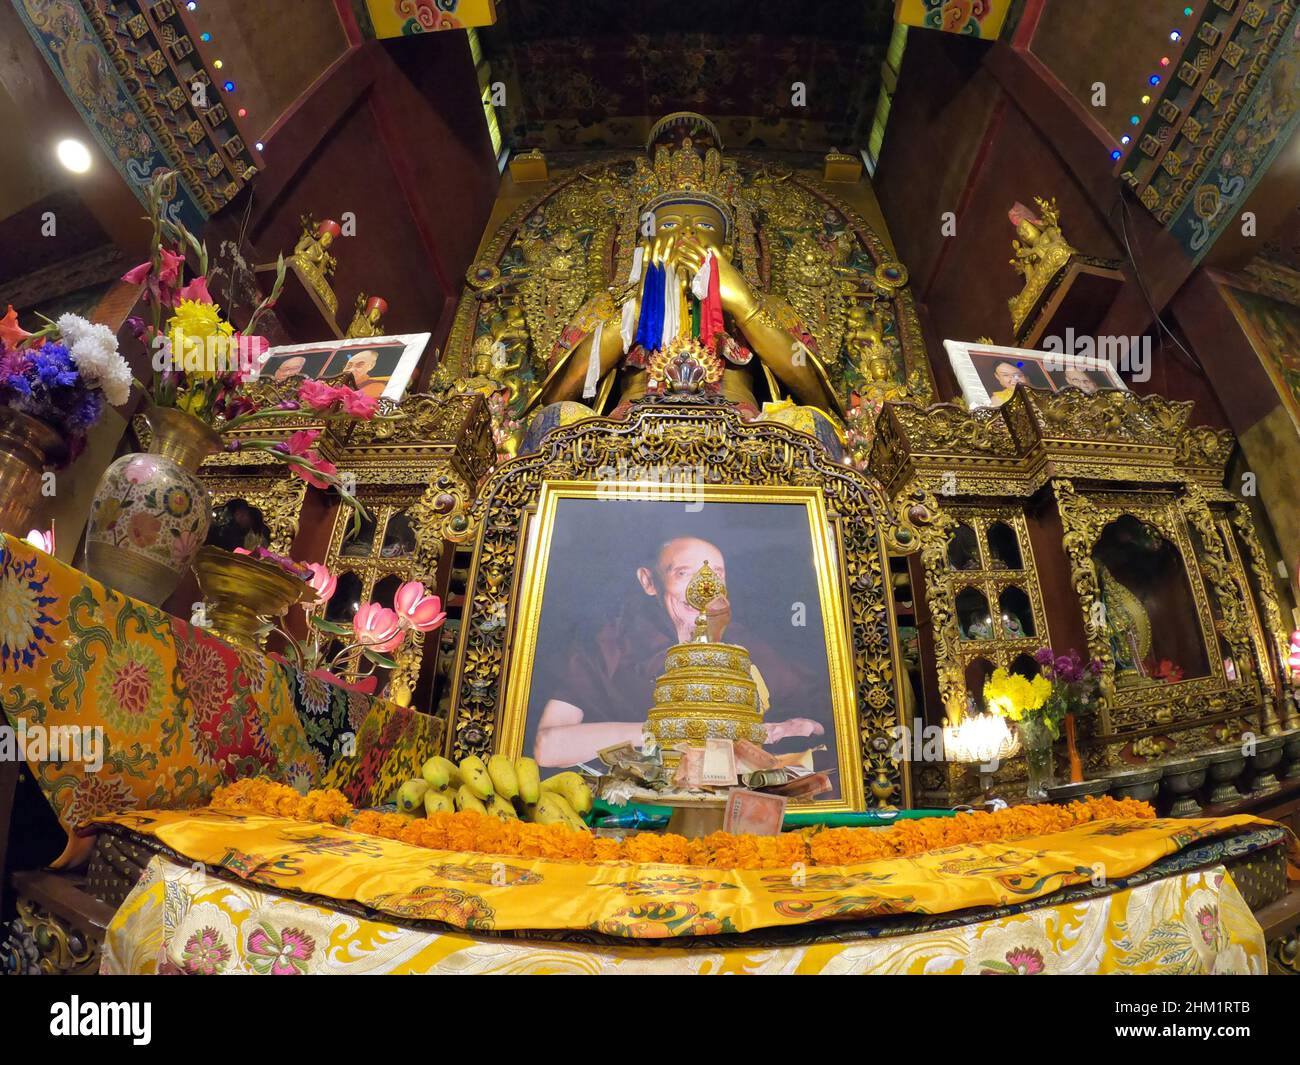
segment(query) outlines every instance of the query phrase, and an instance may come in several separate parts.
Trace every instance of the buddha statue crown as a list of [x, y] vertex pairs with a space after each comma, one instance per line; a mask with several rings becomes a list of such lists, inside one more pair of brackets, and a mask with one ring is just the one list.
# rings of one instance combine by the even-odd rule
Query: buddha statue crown
[[702, 203], [716, 208], [730, 231], [735, 221], [733, 205], [740, 190], [740, 181], [734, 165], [725, 164], [721, 152], [721, 139], [716, 126], [707, 117], [691, 112], [679, 112], [662, 117], [652, 128], [647, 141], [647, 152], [652, 156], [652, 165], [639, 159], [633, 182], [635, 192], [644, 212], [652, 212], [671, 203]]

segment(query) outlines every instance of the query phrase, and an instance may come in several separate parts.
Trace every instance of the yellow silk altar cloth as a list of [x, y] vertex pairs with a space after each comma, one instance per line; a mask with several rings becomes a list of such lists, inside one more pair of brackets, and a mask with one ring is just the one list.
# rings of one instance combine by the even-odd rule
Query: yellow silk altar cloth
[[676, 944], [629, 946], [519, 939], [404, 927], [285, 897], [156, 857], [111, 922], [103, 946], [101, 972], [108, 974], [296, 975], [301, 974], [997, 974], [1265, 974], [1266, 948], [1260, 928], [1222, 866], [1176, 874], [1112, 894], [963, 925], [885, 938], [859, 937], [771, 946], [728, 945], [702, 940], [694, 950]]
[[129, 812], [100, 818], [157, 840], [182, 859], [218, 869], [255, 885], [320, 901], [353, 904], [404, 920], [434, 920], [467, 931], [582, 930], [631, 939], [709, 936], [833, 920], [861, 919], [892, 914], [932, 914], [1026, 902], [1070, 886], [1122, 879], [1197, 841], [1265, 821], [1247, 816], [1206, 819], [1106, 820], [1087, 823], [1059, 833], [943, 848], [915, 855], [846, 865], [747, 870], [614, 861], [577, 861], [433, 850], [318, 823], [296, 821], [261, 814], [208, 808], [192, 811]]

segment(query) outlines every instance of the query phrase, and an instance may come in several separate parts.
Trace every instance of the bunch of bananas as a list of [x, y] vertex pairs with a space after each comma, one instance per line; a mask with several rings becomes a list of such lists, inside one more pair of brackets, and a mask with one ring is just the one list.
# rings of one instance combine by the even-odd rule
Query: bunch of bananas
[[538, 765], [532, 758], [523, 757], [513, 760], [496, 753], [485, 762], [477, 756], [468, 756], [457, 764], [442, 756], [436, 756], [423, 763], [420, 778], [407, 781], [397, 792], [398, 809], [411, 816], [466, 810], [472, 810], [506, 819], [523, 819], [542, 825], [560, 823], [579, 830], [588, 830], [581, 817], [592, 809], [592, 792], [581, 774], [570, 771], [540, 780]]

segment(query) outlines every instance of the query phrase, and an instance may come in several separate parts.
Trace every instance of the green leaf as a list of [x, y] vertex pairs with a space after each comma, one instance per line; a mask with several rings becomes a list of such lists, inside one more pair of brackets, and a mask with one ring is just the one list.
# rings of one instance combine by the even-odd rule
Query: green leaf
[[366, 658], [382, 668], [393, 669], [397, 667], [396, 661], [382, 654], [371, 649], [364, 649], [363, 653]]
[[352, 626], [330, 621], [323, 618], [317, 618], [313, 617], [311, 621], [312, 626], [322, 631], [335, 635], [352, 635], [353, 631]]

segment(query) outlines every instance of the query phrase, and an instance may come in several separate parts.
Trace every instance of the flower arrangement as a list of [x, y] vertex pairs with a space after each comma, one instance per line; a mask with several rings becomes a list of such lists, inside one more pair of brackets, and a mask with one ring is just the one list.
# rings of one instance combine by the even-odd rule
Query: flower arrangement
[[865, 828], [810, 829], [771, 836], [734, 835], [720, 832], [696, 840], [658, 832], [634, 833], [621, 840], [601, 837], [560, 824], [542, 825], [465, 811], [418, 818], [372, 810], [357, 811], [338, 790], [314, 790], [302, 795], [286, 784], [249, 778], [218, 787], [210, 800], [213, 807], [344, 826], [353, 831], [429, 848], [520, 857], [675, 864], [724, 869], [790, 868], [794, 864], [836, 866], [914, 855], [945, 847], [1003, 841], [1065, 831], [1078, 825], [1105, 820], [1149, 820], [1156, 816], [1150, 804], [1130, 799], [1088, 798], [1065, 805], [1023, 805], [990, 812], [961, 813], [953, 817], [907, 820], [885, 829]]
[[0, 323], [0, 404], [41, 421], [55, 430], [64, 441], [65, 449], [59, 457], [59, 465], [69, 464], [84, 450], [88, 431], [99, 421], [106, 403], [114, 406], [128, 402], [133, 378], [128, 363], [119, 353], [117, 339], [112, 330], [69, 312], [32, 333], [20, 327], [14, 308], [10, 305]]
[[[394, 669], [397, 663], [390, 655], [400, 647], [411, 632], [425, 633], [440, 628], [447, 619], [440, 598], [429, 593], [420, 581], [407, 581], [396, 590], [392, 609], [371, 600], [358, 605], [350, 625], [326, 619], [324, 613], [337, 588], [337, 577], [320, 563], [303, 564], [260, 548], [252, 552], [236, 549], [236, 553], [249, 553], [272, 562], [307, 581], [316, 597], [300, 605], [304, 612], [309, 634], [306, 640], [299, 641], [283, 629], [279, 629], [300, 668], [306, 672], [323, 671], [340, 675], [353, 682], [372, 676], [377, 668]], [[350, 668], [347, 663], [358, 653], [369, 664], [364, 671]]]
[[[1043, 711], [1052, 690], [1051, 682], [1045, 677], [1040, 675], [1031, 679], [998, 667], [984, 685], [984, 696], [986, 704], [990, 711], [1013, 721], [1020, 722], [1027, 720], [1037, 721], [1045, 717]], [[1049, 723], [1049, 730], [1055, 739], [1060, 733]]]
[[1084, 710], [1093, 704], [1100, 692], [1100, 677], [1103, 669], [1102, 662], [1095, 658], [1086, 663], [1074, 648], [1060, 654], [1048, 646], [1037, 651], [1034, 657], [1041, 669], [1042, 675], [1052, 686], [1043, 708], [1044, 720], [1054, 740], [1060, 737], [1060, 724], [1067, 714]]
[[[334, 488], [361, 520], [362, 508], [345, 486], [335, 465], [322, 458], [317, 449], [319, 431], [301, 431], [284, 440], [230, 438], [230, 434], [257, 421], [295, 411], [310, 411], [331, 417], [369, 420], [379, 417], [377, 400], [356, 390], [315, 381], [303, 381], [296, 399], [259, 409], [241, 387], [269, 345], [265, 337], [254, 333], [260, 317], [275, 305], [283, 286], [286, 266], [281, 255], [272, 292], [259, 303], [242, 330], [236, 330], [213, 301], [207, 284], [208, 256], [205, 245], [180, 224], [167, 218], [163, 209], [168, 187], [176, 177], [169, 171], [156, 177], [147, 188], [153, 228], [152, 257], [123, 275], [125, 281], [143, 286], [150, 317], [129, 320], [137, 336], [153, 354], [154, 381], [147, 391], [155, 406], [177, 408], [199, 419], [221, 435], [229, 451], [260, 450], [289, 465], [291, 472], [319, 489]], [[191, 253], [198, 264], [198, 275], [185, 282], [186, 254]]]

